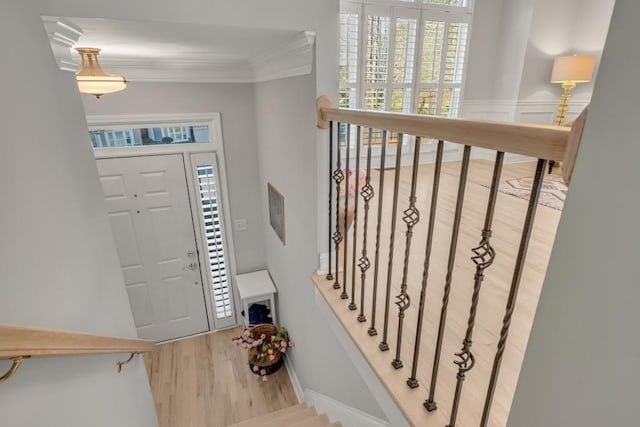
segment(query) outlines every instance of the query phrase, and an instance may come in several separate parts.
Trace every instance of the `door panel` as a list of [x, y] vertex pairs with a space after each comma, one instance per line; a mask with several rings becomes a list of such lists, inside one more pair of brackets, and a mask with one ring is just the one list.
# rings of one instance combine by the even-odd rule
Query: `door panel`
[[195, 334], [209, 330], [201, 277], [196, 255], [196, 246], [183, 161], [181, 155], [153, 156], [97, 160], [100, 178], [122, 271], [138, 334], [142, 338], [162, 341]]

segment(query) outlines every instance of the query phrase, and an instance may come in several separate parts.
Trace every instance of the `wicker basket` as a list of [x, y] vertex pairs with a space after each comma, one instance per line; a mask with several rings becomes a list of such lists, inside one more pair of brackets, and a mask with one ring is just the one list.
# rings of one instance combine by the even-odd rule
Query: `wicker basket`
[[[275, 360], [257, 364], [249, 363], [249, 368], [257, 375], [261, 375], [260, 370], [265, 370], [265, 375], [270, 375], [278, 371], [284, 362], [284, 356], [277, 351]], [[276, 334], [278, 328], [272, 324], [259, 324], [252, 327], [250, 330], [253, 339], [259, 339], [262, 334], [269, 336]], [[252, 359], [256, 356], [258, 351], [255, 347], [248, 350], [248, 360]], [[253, 371], [255, 365], [259, 367], [258, 373]]]

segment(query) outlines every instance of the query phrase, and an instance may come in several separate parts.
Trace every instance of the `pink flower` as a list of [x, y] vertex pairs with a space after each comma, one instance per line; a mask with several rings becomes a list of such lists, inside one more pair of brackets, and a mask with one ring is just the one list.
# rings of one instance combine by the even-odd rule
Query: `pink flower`
[[268, 349], [268, 353], [269, 355], [273, 355], [274, 352], [273, 349], [269, 348], [271, 349]]
[[274, 334], [273, 336], [272, 334], [271, 339], [272, 342], [276, 340], [276, 336]]
[[281, 341], [280, 344], [281, 347], [287, 347], [287, 342], [285, 341]]
[[281, 353], [285, 353], [286, 351], [286, 347], [281, 347], [280, 351]]
[[256, 365], [254, 365], [253, 368], [253, 372], [257, 372], [259, 371], [259, 367]]
[[274, 361], [276, 357], [275, 355], [271, 354], [269, 357], [270, 361]]
[[260, 375], [265, 376], [266, 374], [266, 369], [262, 369], [261, 371], [260, 369]]
[[264, 340], [265, 338], [266, 340], [266, 334], [262, 333], [264, 334], [261, 334], [260, 339]]

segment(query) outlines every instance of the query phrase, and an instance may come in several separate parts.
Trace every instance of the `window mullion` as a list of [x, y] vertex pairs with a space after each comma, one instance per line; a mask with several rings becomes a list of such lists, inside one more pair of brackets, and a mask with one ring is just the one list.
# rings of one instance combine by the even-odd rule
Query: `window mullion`
[[421, 81], [421, 77], [423, 53], [424, 23], [425, 19], [424, 10], [421, 10], [417, 24], [416, 33], [415, 59], [414, 62], [414, 76], [412, 84], [412, 108], [411, 113], [416, 113], [419, 100], [419, 89]]
[[389, 36], [387, 56], [387, 76], [385, 86], [385, 111], [391, 111], [391, 86], [393, 79], [393, 67], [395, 64], [395, 49], [396, 27], [395, 8], [391, 8], [391, 12], [389, 18]]
[[436, 100], [435, 115], [440, 116], [441, 112], [442, 100], [444, 96], [444, 92], [445, 84], [444, 82], [446, 70], [448, 53], [448, 45], [450, 26], [451, 21], [447, 18], [444, 22], [444, 26], [442, 50], [438, 88]]
[[364, 96], [365, 98], [364, 84], [366, 73], [366, 55], [368, 40], [368, 14], [366, 6], [363, 3], [360, 7], [359, 16], [359, 21], [358, 36], [359, 40], [358, 53], [358, 67], [356, 91], [357, 91], [357, 99], [356, 104], [358, 109], [364, 109]]

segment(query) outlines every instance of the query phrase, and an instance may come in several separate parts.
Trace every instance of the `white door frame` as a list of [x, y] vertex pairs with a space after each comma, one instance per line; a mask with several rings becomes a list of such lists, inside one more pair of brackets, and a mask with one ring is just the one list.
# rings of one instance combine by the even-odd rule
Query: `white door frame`
[[[191, 158], [191, 154], [202, 153], [211, 153], [217, 161], [220, 195], [224, 228], [224, 238], [227, 249], [228, 277], [231, 286], [235, 313], [235, 327], [239, 324], [241, 306], [238, 299], [236, 285], [236, 270], [235, 250], [232, 232], [232, 224], [229, 203], [229, 198], [221, 123], [221, 114], [215, 113], [183, 114], [99, 115], [86, 115], [89, 130], [110, 129], [121, 129], [125, 127], [167, 127], [173, 125], [207, 125], [209, 129], [209, 143], [189, 143], [123, 147], [93, 148], [95, 159], [134, 157], [171, 154], [181, 154], [187, 175], [190, 206], [195, 229], [199, 231], [200, 221], [194, 218], [199, 218], [198, 203], [196, 199], [195, 180]], [[203, 262], [203, 257], [207, 250], [202, 238], [202, 233], [195, 232], [196, 242], [200, 256], [200, 267], [203, 278], [209, 285], [209, 291], [205, 293], [205, 303], [209, 320], [210, 331], [216, 330], [215, 321], [215, 315], [211, 293], [212, 289], [208, 269], [209, 264]]]

